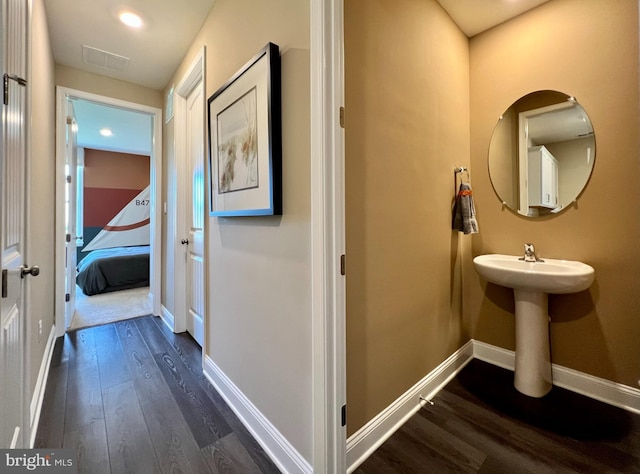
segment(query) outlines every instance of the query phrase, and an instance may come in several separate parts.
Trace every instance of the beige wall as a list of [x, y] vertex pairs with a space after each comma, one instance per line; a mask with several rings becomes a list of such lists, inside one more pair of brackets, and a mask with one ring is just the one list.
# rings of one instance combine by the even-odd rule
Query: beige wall
[[[474, 191], [481, 233], [473, 238], [472, 255], [488, 253], [521, 254], [524, 242], [533, 242], [542, 257], [572, 259], [587, 262], [595, 268], [596, 280], [590, 290], [577, 295], [550, 296], [552, 360], [560, 365], [637, 388], [640, 371], [640, 311], [637, 296], [640, 291], [638, 264], [640, 260], [640, 189], [636, 184], [640, 179], [638, 102], [638, 1], [555, 0], [472, 39], [470, 45], [471, 83], [471, 164], [474, 176]], [[596, 133], [596, 156], [593, 174], [577, 205], [554, 217], [530, 220], [503, 209], [491, 186], [487, 172], [486, 157], [492, 130], [499, 115], [521, 95], [540, 89], [553, 89], [575, 96], [589, 114]], [[514, 350], [513, 300], [509, 290], [482, 282], [471, 267], [469, 258], [465, 267], [465, 314], [473, 320], [473, 338]]]
[[162, 91], [159, 91], [124, 81], [83, 71], [56, 63], [55, 70], [55, 84], [73, 89], [153, 107], [163, 108], [163, 98]]
[[352, 434], [422, 378], [470, 338], [462, 317], [460, 257], [471, 236], [461, 237], [451, 230], [451, 205], [455, 193], [454, 166], [469, 166], [469, 86], [468, 41], [434, 0], [347, 0], [345, 6], [346, 157], [347, 339], [347, 377], [348, 433]]
[[[279, 44], [282, 64], [283, 181], [283, 217], [215, 218], [207, 218], [208, 306], [206, 322], [206, 354], [310, 463], [312, 455], [312, 367], [310, 274], [311, 270], [310, 228], [310, 112], [309, 1], [296, 0], [272, 0], [265, 2], [250, 0], [217, 0], [202, 29], [173, 79], [177, 84], [201, 47], [206, 46], [206, 70], [205, 95], [209, 97], [270, 41]], [[165, 156], [173, 155], [173, 151], [165, 149]]]
[[[28, 291], [27, 340], [29, 356], [30, 384], [30, 398], [33, 393], [43, 357], [46, 343], [54, 322], [54, 257], [55, 199], [54, 179], [55, 171], [55, 108], [54, 65], [47, 24], [42, 0], [33, 0], [32, 13], [32, 44], [30, 88], [31, 92], [31, 102], [30, 153], [31, 157], [29, 183], [29, 206], [28, 233], [30, 237], [26, 257], [29, 263], [40, 265], [41, 272], [38, 277], [28, 279]], [[43, 322], [42, 336], [38, 335], [38, 320]]]

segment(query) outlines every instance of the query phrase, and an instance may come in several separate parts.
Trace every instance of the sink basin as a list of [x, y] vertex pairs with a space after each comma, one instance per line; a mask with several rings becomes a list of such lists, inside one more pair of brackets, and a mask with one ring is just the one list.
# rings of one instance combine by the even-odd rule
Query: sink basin
[[551, 259], [546, 259], [542, 262], [526, 262], [515, 256], [496, 254], [476, 256], [473, 261], [477, 272], [487, 281], [513, 289], [515, 304], [515, 351], [514, 384], [517, 390], [526, 395], [533, 397], [542, 397], [552, 389], [552, 374], [549, 335], [548, 294], [563, 294], [579, 292], [587, 289], [593, 282], [595, 273], [592, 267], [581, 262]]
[[579, 292], [588, 289], [594, 280], [594, 269], [589, 265], [575, 261], [551, 259], [544, 259], [544, 262], [525, 262], [516, 256], [496, 254], [476, 256], [473, 261], [477, 272], [489, 282], [514, 289], [555, 294], [563, 294]]

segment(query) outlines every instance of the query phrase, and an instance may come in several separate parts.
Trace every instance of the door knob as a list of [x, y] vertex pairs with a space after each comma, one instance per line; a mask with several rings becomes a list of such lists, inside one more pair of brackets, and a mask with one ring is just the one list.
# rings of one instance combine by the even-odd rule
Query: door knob
[[38, 276], [40, 272], [39, 266], [35, 265], [31, 266], [25, 265], [22, 268], [21, 275], [23, 279], [26, 275]]
[[190, 244], [189, 243], [189, 240], [187, 239], [182, 239], [181, 242], [181, 244], [186, 245]]

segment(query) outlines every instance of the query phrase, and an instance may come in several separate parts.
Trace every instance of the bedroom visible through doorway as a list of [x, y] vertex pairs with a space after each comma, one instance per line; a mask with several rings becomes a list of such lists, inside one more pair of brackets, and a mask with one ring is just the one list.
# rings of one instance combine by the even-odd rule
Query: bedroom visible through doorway
[[[144, 149], [138, 154], [84, 147], [78, 155], [83, 157], [78, 166], [78, 189], [76, 207], [78, 216], [77, 243], [76, 303], [71, 322], [70, 330], [151, 314], [152, 306], [149, 297], [150, 221], [150, 157]], [[150, 117], [141, 117], [148, 124], [138, 134], [145, 133], [150, 143]], [[119, 136], [113, 143], [114, 147], [122, 148], [127, 146]], [[90, 110], [92, 114], [99, 114], [100, 110], [92, 106]], [[97, 146], [87, 139], [84, 145]]]
[[[62, 335], [66, 331], [151, 314], [159, 314], [160, 252], [159, 209], [161, 157], [161, 110], [79, 91], [58, 87], [58, 136], [60, 140], [63, 123], [69, 122], [68, 110], [73, 109], [77, 126], [77, 166], [68, 166], [68, 139], [65, 151], [58, 147], [58, 173], [65, 172], [65, 186], [57, 189], [57, 205], [61, 215], [67, 215], [65, 222], [57, 222], [57, 235], [67, 232], [56, 252], [56, 293], [65, 297], [56, 301], [56, 318], [57, 334]], [[69, 219], [71, 208], [78, 211], [78, 219]], [[71, 266], [68, 262], [70, 254], [76, 258]], [[71, 189], [78, 199], [69, 198]], [[78, 222], [72, 229], [68, 221]]]
[[149, 315], [152, 311], [152, 306], [148, 287], [143, 287], [100, 294], [92, 296], [88, 296], [78, 291], [76, 299], [76, 306], [73, 318], [69, 330], [74, 330], [94, 326], [106, 324], [143, 315]]

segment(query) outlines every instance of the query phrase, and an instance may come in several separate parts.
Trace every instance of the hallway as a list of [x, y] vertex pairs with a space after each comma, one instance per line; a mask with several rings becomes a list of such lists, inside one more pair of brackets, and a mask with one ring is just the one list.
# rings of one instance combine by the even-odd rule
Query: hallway
[[164, 472], [207, 473], [279, 473], [277, 468], [202, 374], [200, 348], [188, 334], [172, 334], [157, 317], [149, 316], [71, 332], [56, 341], [35, 448], [72, 448], [78, 451], [79, 473], [157, 473]]

